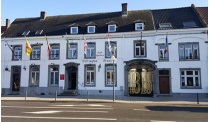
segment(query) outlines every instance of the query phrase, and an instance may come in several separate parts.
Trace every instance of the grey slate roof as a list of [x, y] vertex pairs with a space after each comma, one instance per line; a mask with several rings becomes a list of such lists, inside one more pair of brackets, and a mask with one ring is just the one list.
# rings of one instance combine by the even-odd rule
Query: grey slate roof
[[190, 22], [194, 21], [196, 23], [197, 27], [201, 28], [204, 27], [201, 23], [200, 21], [194, 12], [192, 8], [193, 7], [186, 7], [182, 8], [166, 9], [152, 10], [152, 12], [153, 16], [155, 25], [154, 25], [156, 30], [162, 29], [159, 27], [159, 23], [171, 23], [172, 27], [172, 29], [180, 29], [185, 28], [183, 24], [183, 22]]
[[116, 32], [128, 32], [135, 31], [135, 27], [134, 21], [141, 19], [146, 21], [144, 30], [152, 30], [154, 29], [152, 17], [151, 10], [141, 10], [137, 11], [128, 11], [128, 16], [124, 17], [122, 17], [121, 12], [100, 13], [84, 14], [71, 15], [51, 16], [47, 16], [45, 20], [40, 20], [40, 17], [34, 18], [25, 18], [15, 19], [8, 30], [6, 30], [2, 37], [22, 37], [22, 33], [25, 31], [30, 31], [29, 35], [27, 36], [35, 36], [35, 32], [38, 30], [43, 30], [43, 32], [41, 36], [48, 35], [46, 36], [61, 35], [69, 34], [70, 34], [70, 26], [75, 25], [79, 25], [78, 34], [86, 34], [87, 32], [87, 24], [92, 23], [96, 25], [96, 33], [107, 33], [108, 27], [107, 23], [111, 22], [115, 22], [117, 26]]

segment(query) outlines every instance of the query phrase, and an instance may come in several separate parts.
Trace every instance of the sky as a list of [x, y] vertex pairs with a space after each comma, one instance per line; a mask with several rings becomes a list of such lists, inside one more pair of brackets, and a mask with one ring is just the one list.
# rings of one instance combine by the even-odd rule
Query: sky
[[48, 17], [49, 16], [63, 15], [78, 14], [92, 13], [105, 12], [110, 12], [121, 11], [121, 4], [124, 3], [128, 3], [128, 10], [139, 10], [156, 9], [175, 8], [184, 7], [188, 7], [192, 5], [190, 4], [193, 4], [197, 7], [204, 7], [208, 6], [208, 0], [1, 0], [1, 11], [2, 25], [5, 26], [6, 20], [7, 18], [10, 19], [11, 24], [16, 18], [22, 18], [39, 17], [41, 11], [45, 11]]

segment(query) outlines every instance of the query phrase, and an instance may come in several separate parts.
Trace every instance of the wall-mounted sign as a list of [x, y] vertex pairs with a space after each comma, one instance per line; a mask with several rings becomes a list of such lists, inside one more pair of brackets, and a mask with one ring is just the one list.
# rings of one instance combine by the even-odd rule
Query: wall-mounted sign
[[111, 62], [112, 64], [112, 59], [103, 59], [103, 62]]
[[60, 80], [64, 80], [64, 74], [60, 74]]
[[93, 63], [98, 61], [96, 60], [92, 60], [86, 59], [84, 60], [83, 58], [82, 62], [88, 62]]
[[96, 55], [97, 57], [100, 56], [104, 56], [103, 52], [102, 51], [98, 51]]

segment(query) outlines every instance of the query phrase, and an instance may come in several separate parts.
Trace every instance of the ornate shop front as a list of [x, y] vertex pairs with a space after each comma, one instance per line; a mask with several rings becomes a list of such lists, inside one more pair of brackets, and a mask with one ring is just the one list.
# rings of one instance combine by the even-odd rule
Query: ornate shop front
[[137, 96], [152, 97], [154, 92], [154, 85], [155, 79], [154, 81], [156, 67], [155, 64], [157, 62], [145, 59], [134, 59], [136, 60], [127, 61], [125, 67], [125, 94], [128, 95], [133, 96]]

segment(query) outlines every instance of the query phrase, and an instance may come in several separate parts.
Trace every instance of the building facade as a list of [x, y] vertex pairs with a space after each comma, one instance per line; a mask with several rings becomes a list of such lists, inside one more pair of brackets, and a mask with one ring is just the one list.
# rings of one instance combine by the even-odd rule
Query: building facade
[[[194, 4], [190, 7], [167, 9], [127, 11], [127, 4], [122, 4], [122, 12], [116, 12], [74, 15], [46, 16], [46, 12], [41, 12], [40, 17], [16, 19], [2, 36], [2, 85], [2, 94], [9, 94], [13, 93], [24, 94], [25, 90], [29, 94], [55, 94], [56, 91], [59, 95], [75, 93], [73, 95], [86, 95], [87, 91], [92, 95], [112, 95], [113, 91], [113, 82], [115, 85], [115, 95], [140, 96], [138, 97], [165, 95], [177, 96], [192, 95], [199, 93], [207, 95], [208, 91], [208, 44], [207, 23], [203, 21], [201, 14], [197, 14]], [[32, 48], [32, 52], [29, 57], [25, 53], [27, 39]], [[202, 8], [206, 11], [207, 7]], [[113, 53], [115, 58], [111, 57]]]

